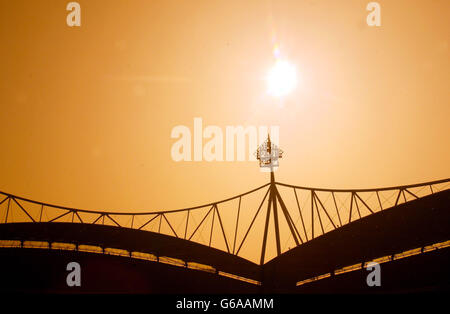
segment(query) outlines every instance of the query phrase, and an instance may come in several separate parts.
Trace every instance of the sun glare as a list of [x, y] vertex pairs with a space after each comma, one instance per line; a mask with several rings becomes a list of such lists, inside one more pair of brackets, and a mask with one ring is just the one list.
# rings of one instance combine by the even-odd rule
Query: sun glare
[[267, 81], [268, 93], [273, 96], [277, 97], [281, 97], [286, 95], [292, 91], [296, 87], [297, 83], [297, 76], [295, 67], [286, 61], [278, 59], [275, 64], [270, 70], [266, 78]]

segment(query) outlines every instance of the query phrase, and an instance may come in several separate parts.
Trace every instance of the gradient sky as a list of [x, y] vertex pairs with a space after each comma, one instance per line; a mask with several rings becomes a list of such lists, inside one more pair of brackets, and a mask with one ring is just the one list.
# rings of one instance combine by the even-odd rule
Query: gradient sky
[[[278, 181], [305, 186], [336, 188], [367, 188], [416, 183], [450, 177], [450, 123], [449, 64], [450, 1], [408, 0], [380, 1], [382, 27], [367, 27], [367, 0], [329, 1], [204, 0], [113, 1], [81, 0], [81, 28], [66, 26], [66, 1], [0, 1], [0, 145], [0, 191], [50, 203], [88, 209], [129, 210], [152, 210], [181, 208], [226, 198], [266, 183], [269, 174], [260, 172], [256, 162], [174, 162], [170, 156], [172, 127], [185, 125], [192, 129], [194, 117], [202, 117], [204, 125], [216, 125], [224, 129], [228, 125], [280, 125], [280, 147], [286, 152], [276, 176]], [[297, 67], [301, 83], [282, 103], [268, 96], [263, 78], [273, 63], [273, 33], [277, 38], [282, 54]]]

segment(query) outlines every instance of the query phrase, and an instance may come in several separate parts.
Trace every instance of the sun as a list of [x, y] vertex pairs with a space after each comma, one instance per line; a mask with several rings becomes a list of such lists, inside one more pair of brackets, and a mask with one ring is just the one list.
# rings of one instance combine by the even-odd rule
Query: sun
[[268, 90], [267, 89], [267, 93], [275, 97], [281, 97], [285, 96], [291, 92], [297, 85], [297, 75], [295, 66], [284, 60], [277, 59], [275, 64], [269, 71], [266, 78]]

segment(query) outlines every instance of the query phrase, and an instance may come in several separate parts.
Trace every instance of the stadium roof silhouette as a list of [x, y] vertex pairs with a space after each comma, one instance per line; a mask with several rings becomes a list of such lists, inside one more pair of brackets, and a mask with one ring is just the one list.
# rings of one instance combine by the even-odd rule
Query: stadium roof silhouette
[[[72, 208], [44, 203], [1, 192], [0, 209], [1, 214], [0, 240], [20, 241], [20, 247], [31, 241], [38, 242], [71, 244], [78, 250], [82, 245], [100, 248], [102, 253], [111, 249], [121, 250], [121, 254], [133, 257], [137, 254], [146, 254], [152, 259], [183, 267], [196, 263], [208, 271], [225, 274], [230, 277], [258, 285], [262, 285], [270, 291], [289, 291], [297, 282], [325, 274], [332, 273], [341, 268], [410, 250], [449, 241], [450, 212], [449, 208], [450, 200], [449, 179], [418, 184], [374, 189], [326, 189], [295, 186], [272, 181], [256, 189], [224, 200], [190, 208], [139, 213], [97, 211]], [[253, 201], [256, 211], [245, 205], [244, 199], [258, 193]], [[245, 246], [253, 247], [253, 259], [242, 255]], [[292, 244], [292, 249], [281, 245], [281, 241]], [[267, 259], [270, 248], [272, 252], [272, 259]]]

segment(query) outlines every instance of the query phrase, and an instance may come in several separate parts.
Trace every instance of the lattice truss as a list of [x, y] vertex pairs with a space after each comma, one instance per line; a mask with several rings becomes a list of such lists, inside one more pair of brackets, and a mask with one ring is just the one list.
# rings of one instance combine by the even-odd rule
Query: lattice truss
[[374, 189], [344, 190], [336, 190], [300, 187], [276, 182], [266, 184], [249, 192], [224, 200], [200, 206], [176, 210], [165, 210], [139, 213], [96, 211], [63, 207], [30, 200], [9, 194], [0, 192], [0, 223], [10, 223], [29, 222], [97, 224], [113, 226], [120, 228], [131, 228], [154, 232], [188, 240], [219, 249], [261, 264], [292, 248], [358, 219], [425, 196], [449, 189], [450, 179], [413, 185]]

